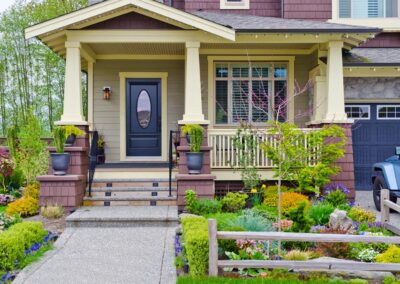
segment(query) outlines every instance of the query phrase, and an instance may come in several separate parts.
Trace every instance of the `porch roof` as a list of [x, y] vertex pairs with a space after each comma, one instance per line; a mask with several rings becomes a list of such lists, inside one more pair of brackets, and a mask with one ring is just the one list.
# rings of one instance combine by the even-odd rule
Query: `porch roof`
[[344, 54], [343, 61], [344, 66], [350, 67], [387, 66], [400, 66], [400, 48], [355, 48]]
[[196, 11], [191, 13], [202, 18], [224, 26], [230, 27], [239, 32], [265, 32], [269, 33], [282, 32], [288, 32], [292, 33], [303, 32], [319, 32], [323, 33], [326, 32], [333, 33], [331, 32], [344, 33], [374, 33], [381, 32], [381, 29], [368, 27], [347, 25], [316, 21], [308, 20], [302, 20], [286, 19], [270, 17], [263, 17], [250, 15], [232, 14], [224, 12], [224, 13], [201, 11]]

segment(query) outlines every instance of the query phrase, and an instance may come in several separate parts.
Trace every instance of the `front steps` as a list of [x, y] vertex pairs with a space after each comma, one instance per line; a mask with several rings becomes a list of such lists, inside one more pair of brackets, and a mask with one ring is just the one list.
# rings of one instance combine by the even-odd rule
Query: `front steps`
[[91, 196], [89, 196], [87, 190], [84, 200], [84, 206], [172, 206], [176, 205], [176, 182], [172, 181], [171, 196], [169, 194], [169, 180], [165, 178], [114, 178], [95, 178], [93, 182]]

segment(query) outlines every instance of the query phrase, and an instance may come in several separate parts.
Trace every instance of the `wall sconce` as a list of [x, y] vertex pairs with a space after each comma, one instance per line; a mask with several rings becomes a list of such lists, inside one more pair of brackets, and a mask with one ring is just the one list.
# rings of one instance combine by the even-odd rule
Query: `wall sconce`
[[103, 99], [106, 100], [110, 100], [111, 98], [111, 87], [107, 86], [104, 86], [103, 89]]

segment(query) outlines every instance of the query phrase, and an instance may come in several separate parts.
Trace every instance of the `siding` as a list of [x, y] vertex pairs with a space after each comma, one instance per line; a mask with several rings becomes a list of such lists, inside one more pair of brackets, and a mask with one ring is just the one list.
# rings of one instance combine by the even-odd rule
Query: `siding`
[[[177, 121], [182, 118], [184, 107], [184, 61], [168, 61], [164, 60], [158, 61], [152, 61], [148, 60], [144, 61], [107, 61], [99, 60], [94, 65], [94, 125], [96, 130], [103, 135], [106, 143], [106, 156], [107, 162], [120, 162], [120, 117], [119, 72], [168, 72], [168, 130], [177, 130]], [[103, 96], [102, 91], [103, 86], [111, 86], [112, 90], [111, 100], [107, 101], [102, 99]]]
[[[281, 0], [250, 0], [250, 10], [224, 10], [224, 12], [229, 13], [245, 14], [261, 16], [276, 17], [281, 17]], [[179, 9], [183, 9], [190, 12], [191, 11], [203, 10], [208, 11], [220, 11], [220, 0], [201, 0], [203, 1], [195, 0], [173, 0], [173, 6]]]
[[291, 19], [298, 19], [319, 20], [326, 20], [331, 19], [332, 15], [332, 0], [284, 0], [284, 18]]
[[400, 47], [400, 33], [382, 33], [378, 35], [373, 39], [369, 40], [364, 44], [361, 45], [361, 47], [369, 47], [374, 48], [372, 47], [379, 48], [395, 48]]

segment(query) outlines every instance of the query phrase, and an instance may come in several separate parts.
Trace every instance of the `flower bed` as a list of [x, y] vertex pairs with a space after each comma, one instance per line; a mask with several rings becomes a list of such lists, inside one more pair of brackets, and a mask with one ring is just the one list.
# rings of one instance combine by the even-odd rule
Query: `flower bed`
[[[348, 191], [343, 185], [333, 185], [326, 188], [323, 196], [316, 198], [309, 198], [292, 188], [282, 187], [280, 196], [281, 206], [280, 210], [278, 204], [278, 190], [276, 186], [262, 187], [258, 192], [262, 191], [262, 199], [255, 203], [249, 208], [245, 208], [250, 194], [229, 194], [221, 200], [198, 200], [194, 193], [189, 191], [187, 195], [188, 211], [202, 216], [191, 216], [182, 218], [182, 236], [178, 236], [176, 243], [177, 249], [177, 263], [181, 269], [188, 266], [190, 276], [200, 276], [206, 274], [208, 266], [208, 237], [207, 218], [217, 219], [218, 231], [227, 231], [272, 232], [277, 231], [287, 232], [384, 236], [393, 236], [394, 234], [383, 227], [376, 219], [374, 212], [368, 211], [349, 202], [347, 197]], [[289, 260], [302, 261], [326, 257], [365, 262], [400, 263], [400, 250], [398, 246], [379, 243], [345, 243], [277, 241], [227, 240], [218, 240], [219, 259], [236, 260]], [[268, 275], [270, 270], [246, 268], [242, 269], [225, 269], [225, 273], [234, 272], [243, 277], [258, 277]]]

